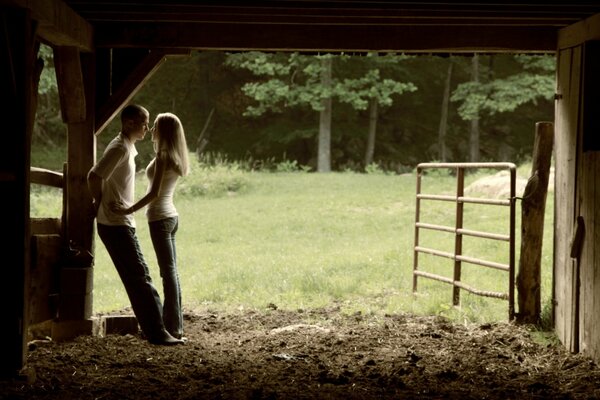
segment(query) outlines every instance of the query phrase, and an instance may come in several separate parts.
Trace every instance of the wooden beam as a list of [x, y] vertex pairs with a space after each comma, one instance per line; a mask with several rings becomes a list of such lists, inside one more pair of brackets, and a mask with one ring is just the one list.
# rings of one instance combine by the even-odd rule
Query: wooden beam
[[30, 167], [30, 183], [34, 184], [38, 184], [48, 186], [59, 188], [63, 189], [63, 174], [58, 172], [46, 169], [34, 167]]
[[582, 21], [578, 22], [560, 30], [558, 37], [558, 49], [564, 49], [577, 46], [586, 41], [595, 40], [600, 40], [600, 13], [592, 16]]
[[91, 25], [63, 2], [59, 0], [9, 0], [13, 5], [30, 10], [32, 19], [38, 22], [38, 28], [37, 35], [51, 46], [71, 46], [87, 52], [92, 51], [93, 47], [93, 29]]
[[65, 231], [67, 243], [72, 244], [72, 242], [80, 248], [92, 252], [94, 240], [94, 213], [91, 196], [87, 186], [87, 173], [95, 162], [96, 145], [94, 133], [95, 103], [94, 98], [95, 58], [93, 53], [84, 53], [82, 57], [81, 69], [79, 73], [84, 77], [81, 82], [85, 87], [77, 87], [77, 92], [85, 93], [83, 118], [76, 120], [69, 121], [67, 128], [68, 142], [67, 166], [64, 175], [66, 182], [66, 214]]
[[75, 123], [84, 121], [86, 118], [86, 103], [79, 51], [74, 47], [62, 47], [54, 47], [55, 68], [60, 100], [62, 118], [65, 123]]
[[159, 51], [151, 51], [135, 66], [131, 72], [119, 87], [113, 92], [108, 100], [103, 104], [97, 105], [99, 106], [96, 118], [96, 126], [95, 131], [97, 136], [135, 95], [158, 68], [164, 60], [165, 54]]
[[218, 23], [136, 23], [124, 24], [108, 22], [97, 25], [96, 41], [97, 47], [123, 48], [128, 47], [159, 48], [178, 48], [208, 50], [346, 51], [388, 51], [421, 53], [448, 52], [554, 52], [557, 47], [557, 31], [556, 27], [506, 26], [483, 26], [393, 25], [368, 25], [360, 26], [260, 24]]
[[108, 21], [133, 22], [151, 21], [204, 23], [208, 22], [225, 23], [253, 23], [268, 22], [278, 24], [330, 25], [347, 24], [433, 24], [440, 26], [451, 24], [470, 25], [524, 25], [567, 26], [600, 11], [600, 4], [583, 4], [562, 3], [542, 4], [538, 2], [524, 3], [477, 2], [473, 3], [466, 2], [388, 1], [346, 1], [342, 0], [330, 1], [317, 0], [293, 1], [254, 1], [250, 0], [237, 2], [205, 1], [199, 2], [170, 2], [168, 8], [163, 4], [151, 2], [142, 3], [114, 2], [108, 8], [105, 4], [90, 2], [79, 2], [74, 6], [80, 14], [94, 24]]

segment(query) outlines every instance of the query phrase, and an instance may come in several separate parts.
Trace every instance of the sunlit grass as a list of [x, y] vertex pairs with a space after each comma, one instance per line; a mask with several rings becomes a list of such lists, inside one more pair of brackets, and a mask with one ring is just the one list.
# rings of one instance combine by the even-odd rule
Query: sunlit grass
[[[208, 307], [217, 309], [246, 308], [264, 308], [271, 304], [286, 309], [301, 309], [336, 305], [346, 312], [381, 313], [407, 312], [444, 315], [459, 321], [486, 321], [505, 320], [508, 315], [508, 303], [504, 300], [484, 298], [461, 291], [461, 307], [452, 307], [452, 286], [419, 277], [417, 294], [413, 294], [413, 259], [416, 179], [414, 174], [397, 175], [344, 173], [260, 172], [224, 166], [212, 169], [195, 164], [193, 174], [183, 179], [175, 199], [180, 216], [180, 229], [177, 237], [179, 269], [185, 308]], [[96, 237], [96, 253], [94, 277], [94, 311], [105, 312], [129, 306], [129, 302], [115, 270], [100, 240]], [[501, 233], [507, 233], [507, 209], [489, 206], [465, 210], [465, 228]], [[508, 290], [508, 276], [505, 272], [479, 266], [463, 264], [463, 281], [479, 289], [504, 292]], [[463, 243], [464, 254], [501, 263], [508, 263], [507, 243], [468, 238]], [[548, 199], [542, 272], [542, 303], [548, 304], [551, 292], [551, 253], [553, 200], [550, 192]], [[136, 214], [139, 238], [155, 284], [162, 294], [160, 279], [143, 211]], [[454, 203], [431, 202], [422, 206], [423, 218], [431, 218], [430, 223], [454, 225]], [[422, 234], [420, 244], [451, 252], [454, 248], [454, 236], [448, 233]], [[446, 174], [428, 177], [431, 193], [452, 193], [455, 189], [455, 178]], [[418, 264], [452, 277], [452, 260], [421, 255]], [[140, 174], [137, 190], [139, 198], [145, 189], [145, 178]], [[467, 184], [480, 176], [467, 177]], [[517, 241], [517, 266], [519, 246]]]

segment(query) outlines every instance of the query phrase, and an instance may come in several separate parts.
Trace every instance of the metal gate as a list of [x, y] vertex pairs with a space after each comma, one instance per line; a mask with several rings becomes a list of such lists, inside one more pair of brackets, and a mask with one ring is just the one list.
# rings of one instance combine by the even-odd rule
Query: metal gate
[[[466, 290], [476, 295], [508, 300], [509, 306], [509, 319], [512, 320], [514, 316], [515, 245], [515, 206], [516, 166], [511, 163], [421, 163], [417, 167], [416, 210], [414, 252], [413, 275], [413, 292], [417, 292], [417, 277], [424, 277], [453, 285], [453, 305], [458, 306], [460, 302], [460, 289]], [[510, 177], [510, 197], [506, 199], [495, 199], [464, 196], [464, 178], [466, 169], [508, 169]], [[496, 205], [509, 208], [509, 234], [502, 234], [464, 229], [463, 224], [463, 213], [464, 205], [469, 203], [476, 204]], [[508, 293], [479, 290], [461, 281], [461, 274], [462, 262], [496, 269], [508, 272]], [[471, 236], [485, 239], [509, 242], [509, 264], [504, 264], [463, 255], [463, 236]], [[425, 194], [421, 192], [421, 179], [425, 169], [456, 169], [456, 195]], [[455, 227], [421, 222], [421, 200], [443, 201], [456, 203]], [[419, 233], [421, 229], [454, 233], [454, 252], [447, 252], [431, 248], [419, 246]], [[419, 253], [425, 253], [454, 260], [453, 277], [448, 277], [419, 270]]]

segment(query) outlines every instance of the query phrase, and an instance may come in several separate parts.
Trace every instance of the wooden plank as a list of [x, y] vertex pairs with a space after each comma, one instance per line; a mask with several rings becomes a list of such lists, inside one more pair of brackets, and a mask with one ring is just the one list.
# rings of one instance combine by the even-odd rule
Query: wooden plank
[[467, 25], [457, 26], [421, 25], [417, 23], [410, 25], [366, 25], [358, 27], [351, 25], [318, 25], [265, 23], [253, 24], [205, 22], [201, 23], [157, 22], [144, 23], [134, 22], [125, 24], [106, 21], [96, 27], [96, 43], [98, 47], [119, 48], [177, 48], [207, 50], [267, 50], [290, 51], [365, 51], [441, 52], [512, 52], [516, 51], [537, 52], [555, 52], [557, 47], [556, 27], [518, 26], [481, 26]]
[[598, 314], [599, 310], [595, 309], [595, 285], [594, 254], [596, 245], [593, 241], [595, 224], [595, 189], [597, 177], [596, 173], [595, 156], [600, 148], [600, 143], [597, 138], [598, 130], [600, 126], [597, 108], [600, 103], [600, 81], [596, 77], [600, 62], [600, 41], [588, 41], [583, 44], [583, 76], [581, 114], [581, 121], [578, 138], [578, 168], [580, 172], [577, 183], [578, 191], [578, 211], [585, 224], [585, 228], [581, 254], [578, 265], [581, 279], [579, 301], [581, 306], [579, 314], [580, 350], [587, 355], [592, 355], [597, 352], [599, 339], [597, 338], [596, 323], [600, 318]]
[[31, 224], [31, 235], [52, 234], [62, 234], [61, 218], [33, 218], [30, 220]]
[[558, 62], [557, 87], [558, 98], [556, 110], [555, 143], [555, 163], [562, 167], [555, 170], [555, 198], [554, 257], [554, 275], [553, 294], [554, 308], [553, 313], [556, 333], [561, 342], [573, 350], [574, 343], [572, 343], [573, 317], [571, 307], [573, 303], [573, 263], [570, 257], [569, 240], [572, 236], [572, 232], [575, 216], [573, 211], [575, 207], [576, 148], [578, 119], [580, 72], [581, 61], [581, 47], [559, 51]]
[[58, 304], [52, 299], [57, 299], [58, 291], [58, 278], [59, 264], [63, 247], [62, 237], [58, 234], [49, 234], [47, 235], [34, 235], [32, 238], [32, 260], [30, 274], [29, 323], [34, 324], [55, 318]]
[[600, 326], [600, 305], [596, 291], [600, 289], [600, 285], [597, 260], [597, 242], [594, 241], [598, 239], [597, 226], [598, 222], [597, 218], [598, 196], [597, 181], [600, 177], [598, 170], [600, 166], [598, 152], [585, 152], [582, 156], [582, 168], [580, 180], [580, 196], [581, 202], [580, 213], [585, 223], [585, 228], [580, 263], [581, 279], [580, 314], [580, 351], [596, 360], [600, 359], [600, 337], [597, 333]]
[[594, 320], [590, 330], [594, 334], [591, 351], [591, 355], [596, 363], [600, 362], [600, 335], [597, 334], [600, 332], [600, 249], [597, 247], [600, 242], [600, 186], [598, 183], [600, 179], [600, 152], [595, 152], [590, 154], [590, 171], [593, 171], [595, 175], [592, 179], [593, 187], [592, 197], [588, 199], [590, 202], [589, 208], [590, 212], [589, 218], [594, 220], [590, 222], [590, 228], [588, 231], [590, 246], [593, 253], [590, 256], [591, 265], [590, 266], [593, 270], [593, 300]]

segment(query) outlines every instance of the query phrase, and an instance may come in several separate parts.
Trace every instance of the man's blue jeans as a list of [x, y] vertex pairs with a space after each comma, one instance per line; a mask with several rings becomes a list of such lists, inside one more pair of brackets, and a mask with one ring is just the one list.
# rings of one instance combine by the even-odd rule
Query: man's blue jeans
[[161, 275], [163, 286], [164, 303], [163, 308], [163, 319], [165, 327], [170, 334], [177, 338], [181, 338], [183, 334], [183, 319], [180, 284], [177, 266], [177, 259], [175, 237], [178, 227], [178, 217], [172, 217], [150, 222], [149, 223], [149, 229]]
[[160, 296], [153, 284], [148, 268], [140, 248], [135, 229], [127, 226], [111, 226], [97, 223], [98, 233], [110, 256], [124, 285], [138, 322], [143, 332], [149, 340], [162, 336], [165, 329], [162, 318], [162, 306]]

